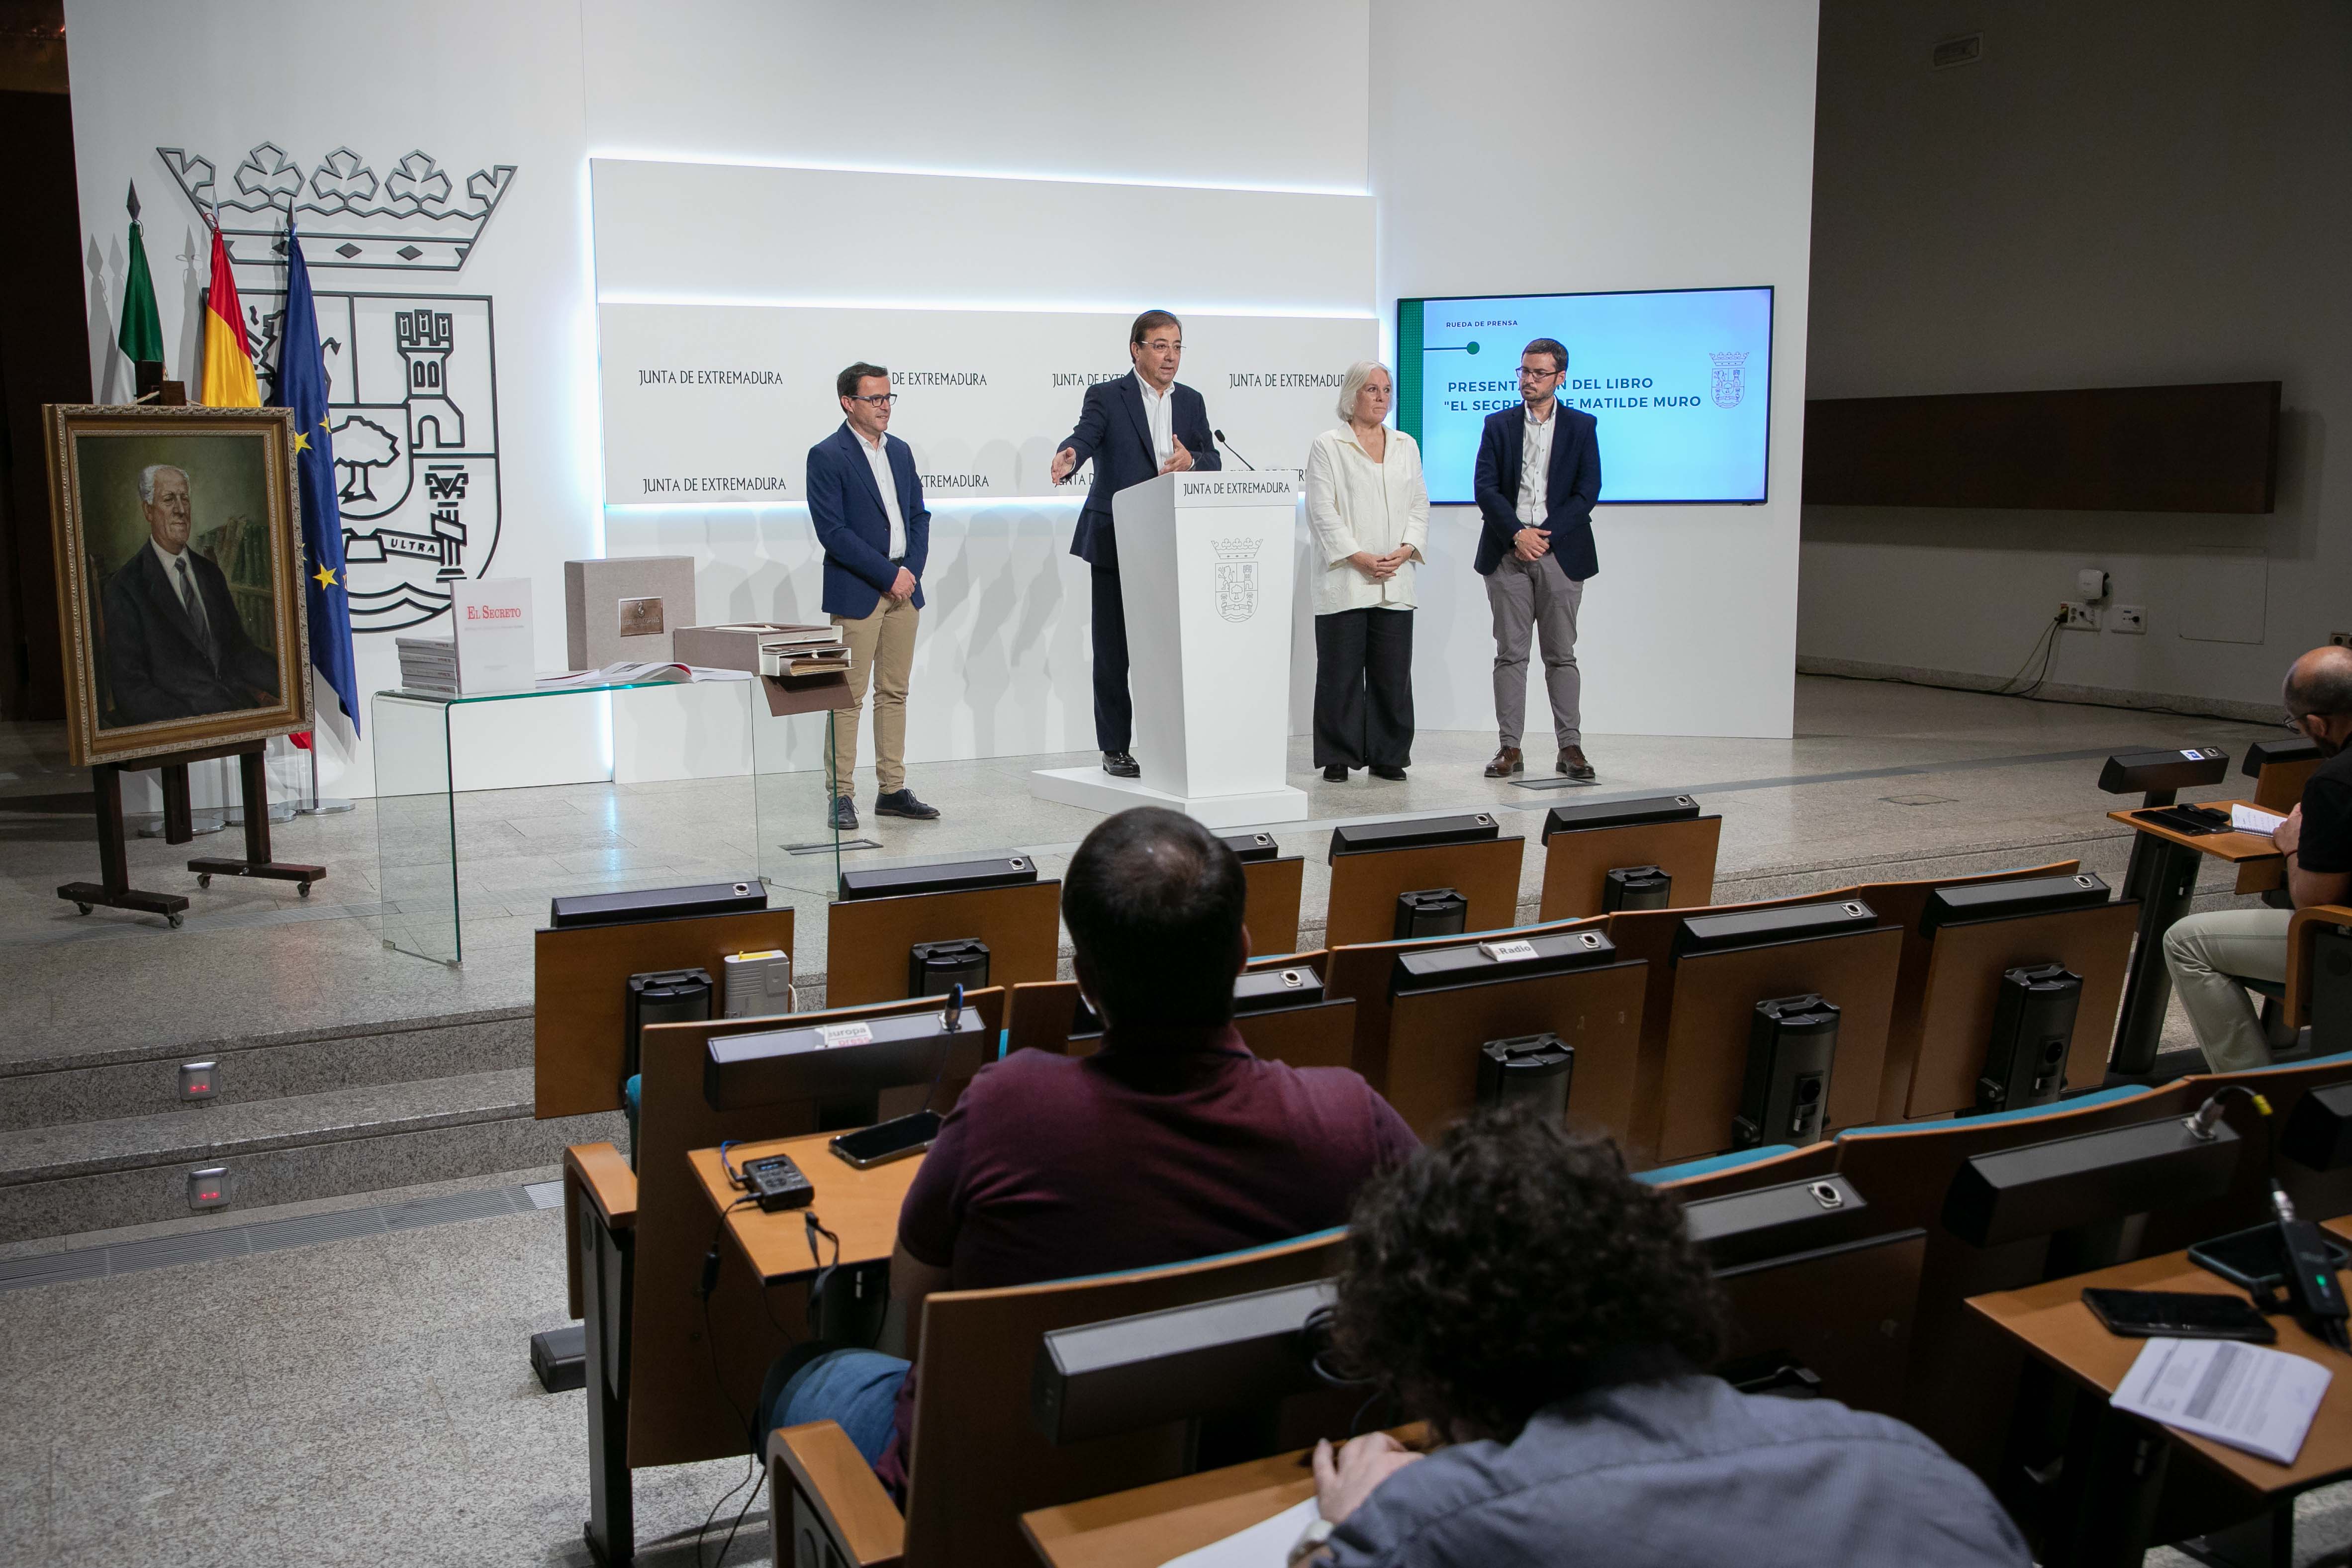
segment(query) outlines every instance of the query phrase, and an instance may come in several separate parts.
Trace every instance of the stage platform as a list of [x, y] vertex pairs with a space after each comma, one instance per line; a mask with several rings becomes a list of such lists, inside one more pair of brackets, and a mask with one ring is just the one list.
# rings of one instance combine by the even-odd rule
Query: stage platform
[[[240, 1209], [404, 1186], [423, 1168], [456, 1177], [544, 1166], [567, 1142], [612, 1135], [618, 1117], [530, 1121], [531, 939], [555, 894], [735, 879], [753, 862], [748, 779], [486, 791], [459, 797], [467, 961], [449, 967], [385, 947], [373, 806], [276, 826], [277, 853], [330, 868], [307, 901], [285, 884], [219, 879], [200, 892], [184, 862], [222, 841], [132, 841], [133, 883], [192, 897], [184, 927], [113, 911], [79, 916], [54, 888], [96, 871], [95, 838], [55, 727], [0, 726], [0, 952], [5, 952], [12, 1027], [0, 1040], [0, 1252], [41, 1251], [119, 1227], [185, 1219], [184, 1171], [202, 1163], [231, 1164]], [[2130, 747], [2211, 744], [2231, 750], [2276, 731], [2236, 722], [2035, 703], [1881, 684], [1809, 677], [1799, 682], [1797, 737], [1788, 740], [1586, 737], [1601, 779], [1582, 787], [1539, 770], [1510, 783], [1481, 778], [1492, 736], [1455, 731], [1421, 736], [1408, 781], [1326, 784], [1295, 739], [1289, 781], [1307, 794], [1308, 819], [1263, 824], [1307, 862], [1301, 946], [1319, 946], [1329, 829], [1348, 821], [1490, 810], [1533, 843], [1553, 802], [1687, 790], [1724, 817], [1717, 901], [1801, 893], [1862, 879], [1958, 873], [2071, 856], [2116, 880], [2127, 846], [2095, 782], [2100, 758]], [[908, 783], [944, 814], [928, 824], [865, 816], [852, 865], [1021, 852], [1055, 877], [1099, 812], [1032, 796], [1027, 777], [1039, 768], [1084, 768], [1092, 753], [912, 765]], [[807, 873], [771, 887], [795, 912], [800, 1004], [823, 1004], [829, 866], [812, 856]], [[220, 1099], [192, 1108], [176, 1100], [176, 1064], [199, 1058], [220, 1061]], [[1522, 918], [1534, 917], [1542, 857], [1528, 854], [1519, 894]], [[1528, 758], [1549, 759], [1549, 736], [1532, 736]]]

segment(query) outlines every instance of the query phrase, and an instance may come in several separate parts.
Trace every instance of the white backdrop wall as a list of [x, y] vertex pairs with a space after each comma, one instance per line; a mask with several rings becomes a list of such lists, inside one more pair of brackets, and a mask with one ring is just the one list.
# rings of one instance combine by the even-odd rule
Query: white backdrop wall
[[[1363, 191], [1366, 20], [1361, 0], [1314, 0], [1276, 7], [1215, 0], [1189, 7], [1174, 41], [1166, 13], [1054, 3], [1010, 23], [1003, 9], [923, 0], [876, 17], [810, 1], [708, 0], [654, 7], [615, 0], [521, 0], [488, 8], [459, 0], [387, 0], [322, 27], [260, 0], [215, 0], [167, 8], [74, 0], [68, 6], [93, 366], [101, 397], [126, 387], [130, 369], [110, 345], [121, 298], [123, 188], [139, 183], [173, 375], [193, 366], [205, 261], [197, 217], [156, 150], [174, 146], [211, 161], [228, 193], [248, 150], [269, 143], [308, 181], [337, 149], [349, 148], [384, 189], [412, 149], [431, 154], [461, 204], [474, 171], [516, 170], [461, 271], [425, 277], [393, 271], [317, 273], [318, 288], [491, 297], [495, 306], [499, 513], [495, 572], [530, 575], [541, 610], [541, 663], [562, 665], [562, 560], [608, 549], [601, 507], [588, 165], [591, 156], [1104, 179], [1349, 193]], [[324, 771], [331, 792], [372, 789], [367, 749], [329, 738]], [[394, 685], [390, 636], [358, 638], [362, 691]], [[601, 737], [591, 737], [548, 777], [586, 776], [601, 767]], [[779, 561], [747, 558], [730, 569], [747, 582], [787, 575]], [[622, 530], [610, 553], [658, 549], [657, 531]], [[577, 727], [565, 719], [532, 748], [553, 758]], [[277, 286], [240, 269], [244, 288]]]
[[[1817, 13], [1814, 0], [1490, 0], [1468, 30], [1464, 7], [1439, 0], [1373, 0], [1370, 118], [1371, 185], [1378, 207], [1380, 297], [1391, 339], [1396, 298], [1769, 284], [1776, 287], [1769, 503], [1754, 507], [1609, 507], [1606, 422], [1601, 424], [1603, 500], [1593, 519], [1601, 574], [1587, 585], [1580, 639], [1586, 729], [1595, 732], [1787, 737], [1791, 727]], [[1416, 700], [1424, 726], [1443, 713], [1475, 729], [1491, 723], [1491, 630], [1481, 581], [1469, 567], [1478, 523], [1473, 507], [1435, 507], [1416, 632]], [[1547, 723], [1538, 660], [1530, 672], [1530, 724]], [[1465, 57], [1481, 57], [1475, 93], [1449, 73]]]
[[[734, 618], [813, 612], [819, 586], [804, 514], [790, 507], [603, 508], [589, 163], [591, 158], [1076, 179], [1360, 196], [1378, 198], [1378, 297], [1359, 308], [1388, 314], [1396, 295], [1771, 281], [1780, 290], [1771, 506], [1601, 514], [1602, 578], [1591, 596], [1585, 641], [1591, 727], [1658, 732], [1785, 733], [1803, 333], [1813, 13], [1810, 4], [1543, 7], [1511, 0], [1481, 35], [1513, 38], [1509, 57], [1564, 61], [1558, 182], [1530, 188], [1511, 113], [1467, 112], [1462, 94], [1424, 91], [1419, 68], [1433, 41], [1460, 34], [1459, 10], [1429, 2], [1202, 0], [1174, 38], [1166, 12], [1040, 1], [1017, 11], [924, 0], [875, 18], [814, 3], [707, 0], [655, 8], [613, 0], [386, 0], [322, 33], [257, 0], [156, 7], [68, 0], [92, 361], [101, 395], [121, 394], [130, 370], [111, 346], [123, 276], [121, 190], [139, 182], [173, 375], [191, 371], [205, 260], [196, 214], [157, 149], [208, 158], [226, 193], [254, 149], [307, 183], [431, 196], [462, 206], [489, 180], [496, 205], [457, 272], [318, 269], [320, 292], [458, 298], [459, 334], [495, 319], [496, 507], [468, 502], [462, 570], [530, 576], [541, 611], [541, 664], [562, 664], [562, 560], [600, 554], [694, 553], [707, 615]], [[921, 758], [1087, 747], [1085, 569], [1065, 554], [1076, 501], [940, 507], [909, 751]], [[1471, 524], [1449, 511], [1424, 580], [1419, 689], [1424, 727], [1484, 727], [1490, 717], [1485, 602], [1465, 561]], [[597, 775], [607, 741], [556, 721], [529, 743], [548, 780]], [[368, 752], [331, 736], [324, 752], [329, 792], [369, 791]], [[1343, 313], [1361, 284], [1351, 277], [1251, 308]], [[390, 636], [359, 637], [362, 691], [394, 684]], [[1234, 278], [1204, 271], [1198, 297], [1070, 303], [1229, 307]], [[1009, 205], [995, 215], [1020, 255], [1052, 256], [1056, 243]], [[976, 236], [940, 236], [942, 277]], [[278, 287], [266, 269], [239, 269], [248, 292]], [[1296, 465], [1299, 454], [1248, 453], [1260, 465]], [[1300, 722], [1311, 662], [1292, 679]]]
[[[1829, 0], [1823, 8], [1815, 278], [1822, 286], [1811, 344], [1816, 396], [1844, 397], [2280, 379], [2284, 384], [2277, 509], [2268, 517], [1814, 507], [1805, 515], [1800, 651], [1805, 657], [2005, 678], [2018, 668], [2082, 568], [2105, 569], [2115, 601], [2146, 607], [2147, 633], [2062, 632], [2052, 679], [2060, 685], [2252, 705], [2252, 717], [2274, 716], [2285, 664], [2352, 623], [2351, 446], [2332, 434], [2352, 426], [2352, 329], [2342, 262], [2351, 248], [2352, 11], [2332, 0], [2292, 0], [2220, 12], [2182, 0], [2085, 0], [2057, 7], [2014, 0], [1887, 6], [1872, 0]], [[1927, 65], [1934, 42], [1981, 29], [1982, 61], [1938, 72]]]

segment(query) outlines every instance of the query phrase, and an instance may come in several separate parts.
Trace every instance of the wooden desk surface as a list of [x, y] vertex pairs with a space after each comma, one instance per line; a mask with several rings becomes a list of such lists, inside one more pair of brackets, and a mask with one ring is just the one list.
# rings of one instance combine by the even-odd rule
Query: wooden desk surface
[[[923, 1158], [919, 1155], [860, 1172], [832, 1154], [827, 1145], [835, 1133], [732, 1145], [727, 1158], [740, 1170], [744, 1161], [778, 1154], [789, 1155], [814, 1186], [816, 1197], [809, 1207], [769, 1213], [751, 1206], [730, 1207], [744, 1195], [727, 1177], [717, 1147], [690, 1151], [688, 1159], [714, 1211], [725, 1214], [726, 1227], [753, 1270], [769, 1285], [814, 1274], [818, 1265], [811, 1255], [803, 1216], [812, 1210], [841, 1240], [839, 1262], [852, 1264], [887, 1260], [893, 1251], [900, 1207]], [[834, 1261], [832, 1246], [820, 1239], [828, 1265]]]
[[[2131, 810], [2108, 811], [2108, 818], [2136, 831], [2184, 846], [2233, 863], [2266, 859], [2283, 859], [2269, 836], [2231, 830], [2201, 835], [2185, 833], [2170, 828], [2137, 820]], [[2181, 802], [2227, 813], [2233, 804], [2254, 805], [2252, 801], [2220, 800], [2212, 801]]]
[[[1970, 1298], [1969, 1305], [2063, 1373], [2105, 1395], [2112, 1395], [2140, 1352], [2144, 1341], [2111, 1334], [2080, 1301], [2085, 1287], [2243, 1296], [2236, 1287], [2187, 1260], [2186, 1252], [2175, 1252], [2021, 1290]], [[2352, 1359], [2313, 1338], [2291, 1317], [2281, 1313], [2271, 1318], [2279, 1333], [2276, 1349], [2297, 1354], [2326, 1366], [2334, 1374], [2294, 1466], [2281, 1466], [2252, 1454], [2169, 1427], [2165, 1429], [2174, 1442], [2194, 1451], [2244, 1486], [2262, 1495], [2298, 1491], [2352, 1472]], [[2352, 1239], [2352, 1219], [2326, 1222], [2326, 1229]]]
[[[1069, 1504], [1034, 1511], [1021, 1516], [1023, 1531], [1046, 1568], [1151, 1568], [1268, 1520], [1313, 1496], [1315, 1487], [1305, 1449]], [[1409, 1448], [1424, 1446], [1427, 1435], [1416, 1425], [1392, 1430]]]

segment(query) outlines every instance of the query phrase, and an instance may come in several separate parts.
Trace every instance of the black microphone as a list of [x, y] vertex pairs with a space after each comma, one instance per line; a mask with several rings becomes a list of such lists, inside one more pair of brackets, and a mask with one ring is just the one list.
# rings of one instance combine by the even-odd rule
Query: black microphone
[[1248, 463], [1247, 459], [1233, 448], [1221, 429], [1213, 430], [1213, 434], [1218, 443], [1243, 463], [1245, 469], [1255, 472], [1255, 465]]

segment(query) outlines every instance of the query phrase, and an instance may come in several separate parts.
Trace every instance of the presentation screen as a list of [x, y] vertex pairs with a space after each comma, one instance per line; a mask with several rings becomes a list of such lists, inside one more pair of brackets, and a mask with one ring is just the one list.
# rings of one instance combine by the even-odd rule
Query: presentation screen
[[1402, 299], [1399, 303], [1398, 423], [1421, 444], [1429, 497], [1435, 503], [1473, 503], [1475, 464], [1486, 416], [1520, 404], [1517, 376], [1521, 350], [1531, 339], [1550, 338], [1566, 346], [1569, 361], [1559, 398], [1595, 417], [1601, 461], [1601, 503], [1759, 503], [1767, 499], [1772, 289], [1756, 287], [1654, 291]]

